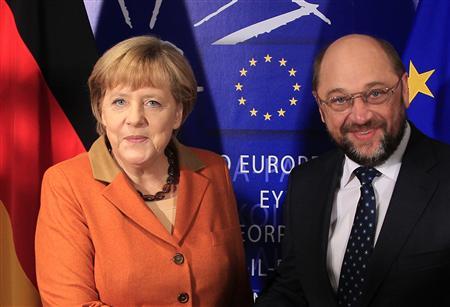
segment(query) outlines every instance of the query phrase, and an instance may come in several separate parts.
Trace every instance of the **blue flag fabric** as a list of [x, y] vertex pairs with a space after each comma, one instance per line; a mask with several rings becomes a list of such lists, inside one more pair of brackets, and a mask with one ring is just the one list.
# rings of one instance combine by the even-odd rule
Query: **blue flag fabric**
[[450, 2], [446, 0], [422, 0], [419, 4], [416, 18], [403, 59], [409, 75], [408, 81], [410, 92], [410, 104], [408, 116], [423, 133], [450, 144], [450, 19]]

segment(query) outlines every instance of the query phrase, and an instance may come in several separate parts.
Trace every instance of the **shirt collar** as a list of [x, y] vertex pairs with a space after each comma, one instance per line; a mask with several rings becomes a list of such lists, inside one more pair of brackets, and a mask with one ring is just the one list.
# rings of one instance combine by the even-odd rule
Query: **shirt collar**
[[[391, 156], [384, 162], [376, 167], [376, 168], [382, 175], [394, 180], [395, 180], [398, 174], [401, 164], [402, 158], [404, 154], [411, 134], [411, 130], [410, 126], [408, 122], [406, 122], [405, 130], [401, 141], [397, 148]], [[361, 165], [352, 160], [346, 155], [345, 156], [343, 171], [340, 184], [341, 188], [345, 187], [354, 177], [353, 171]]]
[[[122, 172], [121, 168], [117, 164], [109, 152], [106, 144], [104, 135], [102, 135], [94, 142], [88, 153], [94, 179], [101, 181], [111, 183], [118, 174]], [[193, 171], [197, 171], [205, 167], [203, 163], [193, 151], [179, 142], [176, 138], [172, 138], [173, 142], [177, 151], [180, 165], [180, 169], [187, 169]]]

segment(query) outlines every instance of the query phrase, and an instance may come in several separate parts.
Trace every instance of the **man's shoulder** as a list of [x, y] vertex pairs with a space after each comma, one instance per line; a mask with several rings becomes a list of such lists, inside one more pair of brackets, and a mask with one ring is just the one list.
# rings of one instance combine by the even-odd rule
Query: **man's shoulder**
[[450, 145], [431, 138], [430, 137], [429, 142], [430, 146], [434, 154], [435, 162], [436, 162], [435, 167], [436, 171], [442, 175], [440, 176], [448, 177], [448, 173], [450, 172]]
[[435, 139], [429, 138], [428, 138], [432, 145], [435, 150], [436, 153], [444, 160], [450, 161], [450, 145], [448, 144]]
[[421, 132], [416, 128], [413, 134], [414, 139], [411, 144], [407, 147], [407, 151], [411, 150], [416, 151], [423, 153], [430, 151], [435, 157], [439, 163], [445, 163], [450, 164], [450, 145], [430, 137], [426, 135]]

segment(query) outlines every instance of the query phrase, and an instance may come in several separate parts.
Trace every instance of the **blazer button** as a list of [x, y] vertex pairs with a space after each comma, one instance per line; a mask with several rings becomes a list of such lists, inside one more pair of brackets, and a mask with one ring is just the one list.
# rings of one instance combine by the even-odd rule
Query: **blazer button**
[[184, 256], [180, 253], [176, 253], [174, 257], [173, 258], [173, 262], [178, 265], [180, 265], [184, 263]]
[[185, 304], [183, 303], [187, 303], [189, 300], [189, 295], [187, 293], [183, 292], [179, 294], [177, 299], [178, 299], [179, 302]]

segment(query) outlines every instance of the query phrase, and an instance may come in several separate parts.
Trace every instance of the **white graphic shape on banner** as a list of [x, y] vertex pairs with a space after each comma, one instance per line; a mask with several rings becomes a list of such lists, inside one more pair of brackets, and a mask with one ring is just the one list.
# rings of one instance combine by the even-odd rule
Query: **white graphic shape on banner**
[[204, 18], [198, 22], [194, 24], [194, 27], [196, 27], [202, 24], [210, 19], [215, 16], [219, 14], [239, 1], [237, 0], [231, 0], [231, 1], [214, 12], [208, 15]]
[[[155, 0], [155, 4], [149, 24], [149, 29], [153, 29], [156, 23], [163, 0]], [[133, 28], [130, 16], [124, 0], [118, 0], [119, 5], [126, 24], [131, 28]]]
[[[292, 0], [292, 2], [300, 6], [300, 8], [259, 22], [246, 27], [232, 33], [212, 43], [214, 45], [233, 45], [244, 42], [263, 33], [269, 33], [274, 30], [300, 18], [304, 16], [307, 16], [312, 14], [318, 17], [326, 23], [331, 25], [331, 20], [318, 10], [319, 5], [317, 4], [310, 3], [304, 0]], [[199, 26], [207, 21], [223, 12], [239, 1], [237, 0], [233, 0], [212, 13], [208, 15], [195, 24], [194, 27]]]
[[133, 28], [130, 17], [129, 18], [129, 13], [124, 0], [118, 0], [118, 2], [126, 24], [131, 28]]
[[153, 10], [152, 15], [149, 26], [151, 28], [149, 29], [153, 29], [157, 20], [157, 19], [161, 5], [162, 5], [163, 0], [156, 0], [155, 5]]

